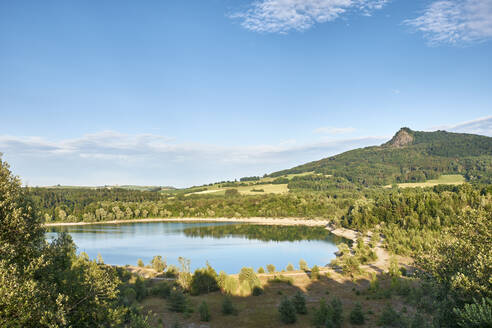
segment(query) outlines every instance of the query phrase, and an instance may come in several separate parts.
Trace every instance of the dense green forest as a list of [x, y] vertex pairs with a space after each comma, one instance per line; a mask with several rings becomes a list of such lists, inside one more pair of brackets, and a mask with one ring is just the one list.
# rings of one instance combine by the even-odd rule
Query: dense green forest
[[[328, 175], [344, 179], [337, 183], [349, 182], [359, 186], [378, 186], [406, 182], [418, 182], [436, 178], [443, 174], [463, 174], [468, 181], [479, 181], [483, 183], [492, 183], [492, 138], [478, 135], [450, 133], [445, 131], [429, 132], [413, 131], [407, 128], [403, 128], [387, 143], [382, 145], [353, 150], [331, 157], [299, 166], [294, 168], [273, 173], [268, 176], [276, 177], [288, 174], [294, 174], [310, 172], [321, 174], [325, 177], [326, 183], [331, 183], [327, 176]], [[311, 183], [311, 186], [316, 186], [323, 183]], [[307, 187], [307, 189], [316, 189], [316, 187]], [[301, 176], [300, 180], [304, 180]]]
[[[389, 249], [397, 254], [410, 254], [428, 247], [443, 228], [454, 226], [465, 209], [492, 211], [492, 188], [487, 185], [475, 185], [465, 184], [458, 186], [449, 186], [441, 185], [430, 188], [389, 189], [381, 188], [369, 188], [351, 191], [297, 192], [281, 195], [267, 194], [263, 195], [241, 196], [237, 194], [230, 196], [196, 195], [162, 198], [157, 201], [144, 200], [134, 201], [105, 200], [101, 201], [82, 201], [86, 206], [70, 207], [61, 201], [54, 207], [41, 207], [48, 202], [42, 197], [52, 197], [52, 191], [41, 188], [29, 191], [35, 193], [34, 203], [39, 210], [38, 214], [45, 218], [46, 222], [100, 222], [112, 220], [129, 220], [141, 218], [183, 218], [226, 217], [244, 218], [253, 217], [296, 217], [331, 220], [334, 225], [364, 231], [379, 228], [387, 235], [386, 242]], [[77, 198], [68, 200], [68, 204], [72, 204], [80, 197], [87, 197], [88, 191], [78, 193]], [[114, 196], [120, 191], [112, 191]]]

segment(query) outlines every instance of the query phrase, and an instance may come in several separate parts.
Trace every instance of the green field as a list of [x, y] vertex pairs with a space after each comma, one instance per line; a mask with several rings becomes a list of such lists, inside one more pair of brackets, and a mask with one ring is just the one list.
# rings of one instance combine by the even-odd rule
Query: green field
[[424, 182], [412, 183], [406, 183], [398, 184], [398, 187], [403, 188], [426, 187], [432, 187], [438, 185], [459, 185], [465, 183], [465, 178], [461, 175], [443, 175], [438, 178], [439, 179], [429, 180]]
[[[208, 194], [219, 195], [223, 195], [227, 189], [237, 189], [240, 194], [245, 195], [270, 194], [279, 194], [288, 193], [289, 189], [288, 190], [287, 184], [262, 184], [260, 185], [256, 185], [240, 186], [234, 187], [218, 188], [218, 186], [214, 186], [209, 189], [201, 191], [190, 193], [186, 195], [199, 195]], [[253, 190], [263, 190], [262, 192]]]

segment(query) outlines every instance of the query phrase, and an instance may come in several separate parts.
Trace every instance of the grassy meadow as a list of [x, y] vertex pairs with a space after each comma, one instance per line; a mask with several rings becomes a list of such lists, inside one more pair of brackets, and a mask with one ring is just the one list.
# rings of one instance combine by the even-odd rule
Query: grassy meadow
[[438, 179], [428, 180], [424, 182], [410, 183], [404, 183], [398, 184], [398, 187], [403, 188], [409, 188], [422, 187], [420, 188], [429, 187], [433, 187], [437, 185], [460, 185], [466, 182], [465, 178], [461, 175], [441, 175]]

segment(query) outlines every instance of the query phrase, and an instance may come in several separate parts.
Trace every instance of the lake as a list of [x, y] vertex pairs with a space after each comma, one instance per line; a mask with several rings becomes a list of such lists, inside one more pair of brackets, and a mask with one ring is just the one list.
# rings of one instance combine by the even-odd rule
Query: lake
[[336, 244], [345, 240], [332, 234], [322, 227], [290, 226], [273, 226], [231, 223], [183, 222], [167, 222], [108, 224], [52, 227], [48, 228], [47, 239], [51, 240], [60, 232], [68, 232], [78, 247], [78, 252], [85, 252], [94, 260], [100, 253], [105, 263], [115, 265], [136, 265], [138, 259], [142, 259], [147, 265], [154, 255], [160, 255], [167, 260], [167, 263], [177, 265], [180, 256], [191, 260], [191, 270], [203, 267], [207, 261], [218, 271], [223, 270], [229, 274], [238, 272], [245, 266], [257, 268], [269, 264], [274, 264], [279, 271], [291, 263], [297, 268], [300, 259], [304, 259], [311, 266], [328, 264], [335, 256]]

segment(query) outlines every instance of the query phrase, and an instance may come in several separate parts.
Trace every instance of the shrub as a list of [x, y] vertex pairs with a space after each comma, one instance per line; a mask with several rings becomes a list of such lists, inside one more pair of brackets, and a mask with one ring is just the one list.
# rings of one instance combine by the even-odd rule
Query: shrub
[[[409, 328], [419, 328], [426, 327], [423, 317], [422, 317], [417, 311], [410, 322]], [[461, 326], [464, 327], [469, 327], [467, 326]]]
[[225, 192], [225, 197], [229, 198], [238, 197], [240, 194], [238, 190], [236, 189], [227, 189]]
[[351, 323], [356, 325], [360, 325], [364, 324], [365, 320], [364, 315], [362, 311], [362, 308], [360, 303], [356, 303], [355, 307], [354, 307], [350, 313], [350, 321]]
[[343, 307], [341, 302], [339, 298], [334, 296], [331, 302], [332, 317], [333, 327], [341, 327], [343, 320]]
[[459, 326], [464, 328], [467, 327], [479, 328], [486, 327], [492, 327], [492, 299], [488, 298], [482, 298], [481, 302], [474, 300], [474, 303], [470, 304], [466, 304], [463, 309], [455, 309], [453, 310], [457, 317]]
[[165, 282], [161, 282], [161, 283], [155, 285], [151, 290], [151, 295], [156, 296], [163, 298], [168, 298], [170, 294], [171, 290], [171, 286], [169, 283]]
[[275, 273], [276, 269], [274, 265], [272, 264], [268, 264], [267, 267], [267, 271], [272, 274], [273, 273]]
[[275, 275], [274, 278], [268, 279], [268, 283], [288, 283], [286, 284], [292, 285], [293, 283], [293, 279], [292, 277], [288, 277], [281, 275]]
[[321, 299], [320, 303], [318, 308], [316, 308], [313, 316], [313, 325], [317, 327], [324, 327], [327, 323], [327, 321], [331, 321], [331, 310], [326, 303], [325, 299]]
[[197, 269], [193, 275], [190, 285], [190, 293], [193, 295], [197, 295], [201, 294], [208, 293], [219, 290], [219, 286], [217, 281], [218, 277], [214, 269], [207, 263], [207, 268]]
[[307, 270], [308, 270], [307, 262], [305, 260], [301, 259], [299, 262], [299, 266], [300, 270], [306, 271]]
[[252, 295], [255, 296], [259, 296], [263, 294], [263, 288], [262, 288], [258, 286], [254, 286], [252, 290]]
[[225, 280], [225, 284], [224, 291], [228, 294], [232, 294], [236, 293], [239, 287], [239, 283], [238, 280], [233, 277], [229, 276], [227, 276]]
[[231, 315], [236, 313], [236, 309], [235, 309], [229, 296], [225, 296], [222, 303], [222, 314], [227, 315]]
[[290, 263], [289, 263], [286, 268], [286, 271], [293, 271], [295, 270], [294, 266]]
[[167, 265], [165, 260], [163, 260], [161, 256], [154, 256], [152, 260], [151, 261], [152, 268], [157, 272], [163, 272], [165, 269]]
[[240, 282], [240, 294], [243, 296], [247, 296], [251, 294], [251, 289], [252, 291], [250, 284], [249, 285], [248, 281], [244, 280], [245, 281]]
[[318, 280], [320, 275], [319, 271], [319, 267], [316, 265], [314, 265], [311, 270], [311, 274], [310, 278], [313, 280]]
[[259, 267], [257, 272], [260, 274], [266, 273], [265, 272], [265, 271], [263, 267]]
[[137, 264], [138, 267], [143, 268], [145, 265], [143, 261], [141, 260], [143, 259], [138, 259]]
[[136, 293], [136, 299], [139, 301], [143, 300], [147, 295], [147, 290], [145, 286], [145, 283], [142, 278], [138, 277], [137, 277], [134, 284], [134, 288]]
[[199, 307], [200, 319], [200, 321], [208, 322], [211, 318], [208, 306], [206, 302], [204, 300]]
[[296, 315], [296, 311], [292, 303], [289, 299], [285, 298], [283, 298], [280, 304], [278, 309], [280, 316], [281, 321], [286, 324], [291, 324], [295, 323], [297, 319]]
[[373, 292], [377, 292], [379, 289], [379, 281], [377, 276], [375, 272], [371, 273], [371, 278], [370, 282], [369, 291]]
[[386, 305], [381, 314], [378, 320], [378, 324], [382, 326], [399, 326], [401, 319], [400, 315], [389, 305]]
[[169, 309], [174, 312], [177, 312], [181, 313], [185, 312], [187, 302], [186, 297], [181, 290], [177, 289], [175, 289], [171, 291], [169, 298], [169, 305], [170, 305]]
[[225, 290], [225, 283], [227, 276], [227, 275], [224, 271], [220, 271], [217, 281], [217, 283], [220, 289]]
[[359, 264], [360, 266], [359, 260], [354, 256], [347, 255], [342, 257], [342, 259], [341, 266], [344, 273], [347, 274], [358, 273], [360, 270]]
[[136, 290], [130, 287], [126, 287], [122, 292], [121, 294], [123, 303], [126, 305], [131, 305], [136, 299]]
[[164, 277], [171, 278], [176, 278], [179, 274], [179, 269], [174, 265], [170, 265], [167, 267], [167, 271], [164, 273]]
[[245, 280], [249, 285], [250, 289], [250, 290], [255, 286], [261, 286], [259, 279], [252, 268], [242, 268], [239, 274], [239, 281], [241, 285]]
[[294, 296], [292, 299], [292, 303], [295, 309], [298, 314], [305, 314], [307, 313], [306, 300], [305, 296], [302, 293], [298, 291]]

